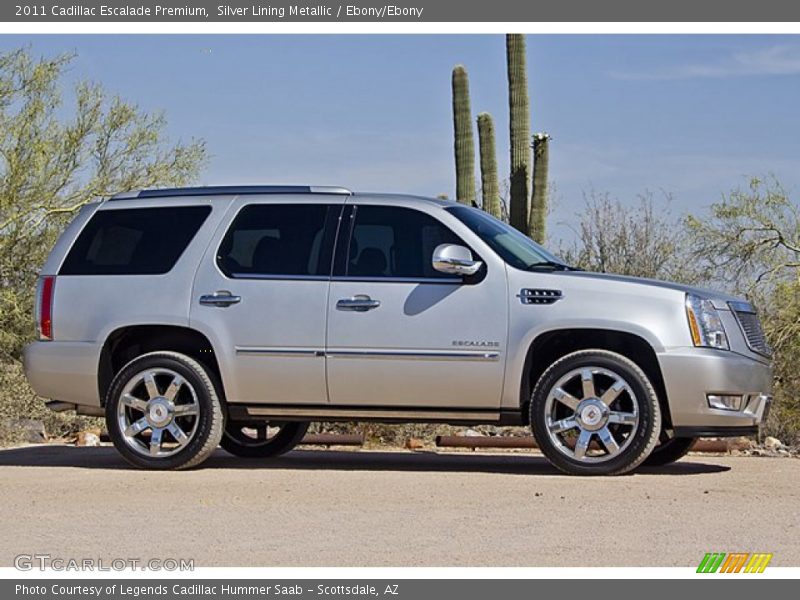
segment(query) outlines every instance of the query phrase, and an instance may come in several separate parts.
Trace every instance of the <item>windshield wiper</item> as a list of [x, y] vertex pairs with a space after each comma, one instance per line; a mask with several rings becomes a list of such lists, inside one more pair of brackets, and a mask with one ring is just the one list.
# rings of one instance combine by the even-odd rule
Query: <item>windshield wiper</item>
[[547, 269], [557, 271], [580, 271], [581, 269], [567, 265], [557, 262], [548, 260], [544, 261], [536, 262], [526, 266], [526, 270], [532, 270]]

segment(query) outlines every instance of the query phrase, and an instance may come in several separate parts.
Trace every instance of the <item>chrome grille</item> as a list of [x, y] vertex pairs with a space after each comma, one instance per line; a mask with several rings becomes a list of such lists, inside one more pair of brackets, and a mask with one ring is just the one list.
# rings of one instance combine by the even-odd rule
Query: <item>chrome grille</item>
[[752, 351], [765, 355], [770, 355], [772, 351], [766, 339], [759, 319], [752, 306], [746, 303], [736, 302], [730, 305], [741, 327], [748, 345]]

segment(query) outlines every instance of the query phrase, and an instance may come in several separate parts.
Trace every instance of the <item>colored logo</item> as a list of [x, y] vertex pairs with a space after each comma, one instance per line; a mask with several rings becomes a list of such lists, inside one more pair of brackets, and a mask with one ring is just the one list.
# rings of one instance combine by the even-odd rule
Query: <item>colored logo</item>
[[699, 573], [763, 573], [773, 557], [773, 553], [706, 553], [699, 565], [696, 572]]

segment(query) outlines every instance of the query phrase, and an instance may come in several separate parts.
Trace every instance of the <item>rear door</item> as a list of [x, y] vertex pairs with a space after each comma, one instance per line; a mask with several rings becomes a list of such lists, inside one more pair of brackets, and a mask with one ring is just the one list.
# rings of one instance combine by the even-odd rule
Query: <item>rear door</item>
[[[450, 216], [437, 207], [428, 212], [411, 207], [381, 205], [363, 197], [347, 208], [339, 244], [347, 251], [338, 253], [328, 301], [328, 384], [331, 403], [343, 406], [498, 409], [501, 398], [507, 330], [506, 275], [504, 265], [494, 259], [480, 276], [470, 281], [435, 271], [432, 266], [433, 249], [444, 242], [470, 246], [442, 220]], [[346, 229], [352, 232], [347, 243]]]
[[212, 338], [219, 357], [228, 401], [235, 403], [266, 404], [327, 404], [325, 354], [326, 311], [333, 244], [344, 199], [331, 195], [272, 197], [266, 200], [243, 196], [235, 201], [226, 226], [220, 228], [210, 246], [195, 279], [191, 312], [192, 325]]

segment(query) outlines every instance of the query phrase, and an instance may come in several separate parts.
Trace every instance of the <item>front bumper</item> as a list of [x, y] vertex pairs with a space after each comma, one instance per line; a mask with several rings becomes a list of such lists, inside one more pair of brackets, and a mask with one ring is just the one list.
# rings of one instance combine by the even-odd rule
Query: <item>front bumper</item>
[[[672, 422], [676, 435], [688, 437], [738, 435], [753, 435], [766, 418], [772, 401], [772, 369], [769, 363], [733, 352], [701, 348], [680, 348], [658, 354], [666, 389]], [[707, 400], [707, 394], [738, 395], [744, 396], [741, 409], [736, 411], [711, 408]]]
[[24, 348], [23, 361], [25, 374], [32, 388], [39, 396], [78, 405], [100, 407], [97, 372], [100, 350], [95, 343], [85, 342], [37, 341], [29, 344]]

